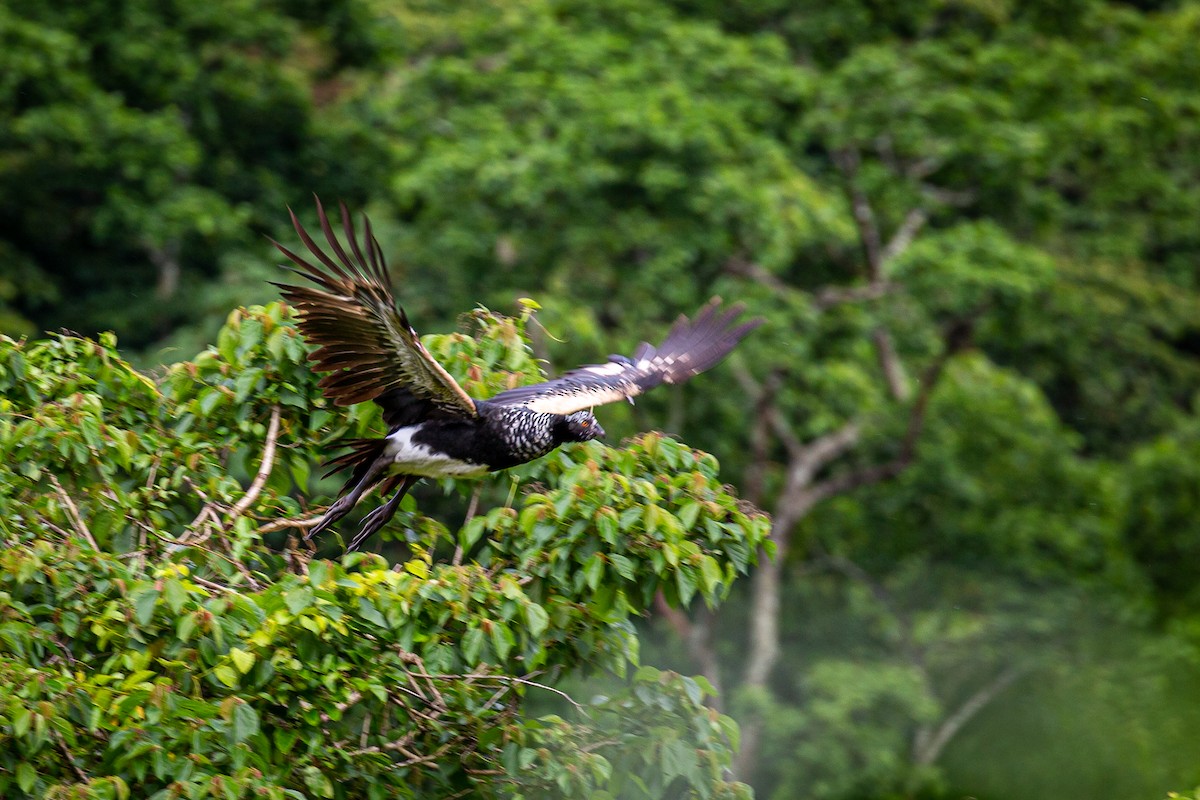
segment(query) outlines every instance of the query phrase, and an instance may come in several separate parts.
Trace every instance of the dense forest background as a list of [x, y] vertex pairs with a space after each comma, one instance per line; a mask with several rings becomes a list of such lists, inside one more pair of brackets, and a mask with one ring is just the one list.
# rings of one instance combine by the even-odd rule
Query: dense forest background
[[555, 371], [632, 347], [715, 294], [742, 301], [767, 321], [722, 368], [688, 385], [601, 412], [611, 440], [656, 427], [719, 456], [722, 478], [771, 515], [776, 549], [717, 611], [660, 606], [643, 621], [642, 661], [705, 675], [743, 731], [735, 772], [765, 798], [971, 797], [1016, 799], [1157, 797], [1200, 781], [1200, 232], [1200, 3], [1096, 0], [731, 1], [312, 2], [81, 0], [66, 5], [9, 0], [0, 7], [0, 332], [115, 331], [124, 353], [146, 369], [195, 356], [237, 306], [274, 300], [279, 259], [265, 237], [288, 241], [287, 205], [311, 223], [312, 193], [368, 212], [393, 268], [398, 296], [423, 334], [454, 329], [458, 315], [479, 305], [516, 314], [520, 296], [538, 301], [533, 348]]

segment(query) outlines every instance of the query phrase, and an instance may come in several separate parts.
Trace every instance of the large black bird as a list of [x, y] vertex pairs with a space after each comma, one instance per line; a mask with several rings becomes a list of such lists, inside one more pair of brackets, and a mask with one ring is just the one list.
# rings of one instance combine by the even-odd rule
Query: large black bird
[[385, 438], [350, 440], [351, 451], [327, 463], [335, 469], [353, 468], [337, 500], [305, 538], [316, 535], [347, 514], [367, 491], [378, 485], [381, 495], [395, 492], [389, 500], [369, 514], [346, 550], [353, 550], [390, 520], [404, 495], [420, 478], [474, 477], [534, 460], [564, 443], [591, 440], [605, 435], [591, 410], [594, 406], [634, 397], [662, 383], [679, 383], [713, 366], [763, 320], [737, 323], [742, 307], [723, 309], [715, 298], [691, 320], [680, 316], [659, 348], [643, 342], [631, 358], [612, 356], [606, 364], [585, 366], [545, 382], [501, 392], [487, 400], [472, 399], [425, 348], [403, 312], [394, 301], [384, 257], [365, 217], [365, 244], [360, 246], [350, 215], [342, 203], [341, 216], [349, 254], [339, 242], [318, 199], [317, 214], [332, 257], [320, 248], [288, 209], [297, 234], [318, 265], [273, 242], [296, 266], [287, 268], [312, 281], [317, 287], [276, 284], [298, 313], [300, 331], [316, 349], [310, 356], [315, 370], [327, 373], [318, 384], [333, 403], [343, 406], [370, 400], [380, 404], [389, 432]]

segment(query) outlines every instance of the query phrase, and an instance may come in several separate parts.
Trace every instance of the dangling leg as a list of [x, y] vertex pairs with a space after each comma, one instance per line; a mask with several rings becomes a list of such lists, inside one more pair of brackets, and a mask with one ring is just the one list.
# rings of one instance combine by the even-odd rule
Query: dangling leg
[[364, 493], [375, 485], [380, 479], [383, 471], [389, 462], [381, 458], [377, 458], [367, 467], [363, 476], [350, 492], [340, 497], [329, 508], [318, 524], [308, 531], [304, 537], [306, 541], [312, 538], [346, 515], [357, 503]]
[[346, 548], [347, 553], [355, 550], [367, 539], [383, 527], [394, 515], [399, 507], [401, 501], [411, 487], [419, 480], [419, 476], [403, 475], [396, 493], [383, 505], [376, 508], [364, 518], [362, 528]]

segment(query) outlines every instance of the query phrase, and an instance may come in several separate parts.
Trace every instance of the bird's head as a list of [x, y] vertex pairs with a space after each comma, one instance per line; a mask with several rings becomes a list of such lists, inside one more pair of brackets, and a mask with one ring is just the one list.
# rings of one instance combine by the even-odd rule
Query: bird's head
[[565, 441], [587, 441], [605, 436], [605, 432], [596, 419], [591, 410], [573, 412], [565, 417]]

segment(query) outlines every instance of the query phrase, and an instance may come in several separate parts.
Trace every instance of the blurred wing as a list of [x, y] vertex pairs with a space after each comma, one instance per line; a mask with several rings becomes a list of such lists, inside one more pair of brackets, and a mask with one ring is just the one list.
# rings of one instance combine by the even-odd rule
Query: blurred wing
[[739, 303], [722, 310], [720, 298], [714, 298], [691, 320], [681, 316], [672, 327], [665, 341], [658, 348], [643, 342], [631, 358], [612, 356], [606, 364], [585, 366], [568, 372], [556, 379], [503, 392], [491, 398], [488, 402], [523, 406], [535, 411], [564, 414], [624, 399], [629, 400], [662, 383], [680, 383], [716, 365], [750, 332], [763, 323], [762, 318], [736, 324], [744, 309]]
[[374, 400], [384, 408], [385, 417], [410, 414], [416, 404], [462, 417], [475, 417], [475, 403], [424, 347], [402, 309], [397, 307], [390, 288], [390, 280], [379, 244], [372, 235], [369, 220], [365, 220], [366, 256], [360, 247], [350, 215], [343, 203], [340, 207], [344, 232], [353, 256], [346, 253], [335, 235], [319, 199], [316, 207], [323, 233], [335, 260], [320, 249], [289, 210], [292, 222], [302, 242], [321, 266], [311, 263], [272, 240], [276, 247], [297, 266], [289, 269], [312, 281], [316, 287], [275, 284], [299, 315], [299, 328], [308, 342], [318, 348], [310, 355], [316, 371], [329, 373], [318, 383], [326, 396], [339, 406]]

